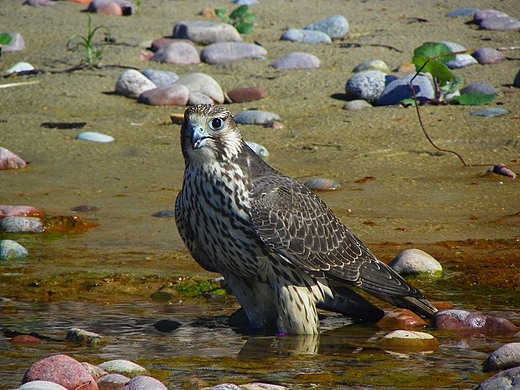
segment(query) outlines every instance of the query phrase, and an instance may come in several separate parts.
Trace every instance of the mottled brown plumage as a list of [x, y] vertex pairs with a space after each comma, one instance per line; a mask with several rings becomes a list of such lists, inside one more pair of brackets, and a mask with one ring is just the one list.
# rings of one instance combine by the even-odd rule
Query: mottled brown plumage
[[178, 230], [189, 251], [201, 266], [210, 271], [221, 273], [245, 311], [251, 323], [264, 327], [275, 327], [281, 332], [301, 334], [315, 334], [319, 332], [317, 308], [339, 312], [357, 319], [375, 321], [382, 317], [382, 312], [347, 286], [358, 287], [379, 298], [400, 307], [404, 307], [426, 316], [432, 315], [436, 310], [419, 291], [409, 285], [394, 271], [375, 257], [338, 219], [322, 200], [305, 186], [275, 170], [257, 156], [244, 142], [230, 112], [221, 106], [198, 105], [187, 109], [181, 131], [181, 146], [185, 162], [183, 186], [177, 198], [175, 211]]

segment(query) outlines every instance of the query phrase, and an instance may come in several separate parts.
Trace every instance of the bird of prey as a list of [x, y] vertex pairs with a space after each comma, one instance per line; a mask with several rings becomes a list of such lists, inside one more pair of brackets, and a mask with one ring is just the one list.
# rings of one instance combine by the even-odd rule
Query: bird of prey
[[319, 334], [319, 321], [317, 308], [337, 312], [362, 321], [378, 321], [384, 312], [349, 287], [357, 287], [380, 299], [428, 317], [438, 311], [419, 291], [411, 286], [386, 264], [378, 260], [340, 221], [323, 201], [307, 187], [275, 170], [254, 153], [244, 142], [231, 113], [223, 106], [197, 105], [186, 109], [180, 135], [181, 148], [185, 162], [185, 168], [182, 188], [176, 199], [175, 218], [180, 235], [192, 256], [206, 270], [222, 274], [247, 316], [251, 326], [272, 329], [289, 334]]

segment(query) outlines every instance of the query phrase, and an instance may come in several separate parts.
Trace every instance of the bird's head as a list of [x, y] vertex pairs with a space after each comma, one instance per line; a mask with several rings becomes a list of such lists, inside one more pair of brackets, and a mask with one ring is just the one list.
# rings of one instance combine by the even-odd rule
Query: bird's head
[[198, 161], [202, 163], [217, 160], [223, 161], [231, 159], [238, 156], [245, 144], [233, 118], [232, 114], [224, 107], [207, 104], [200, 104], [191, 107], [186, 110], [184, 116], [184, 121], [181, 128], [181, 146], [184, 157], [187, 161]]

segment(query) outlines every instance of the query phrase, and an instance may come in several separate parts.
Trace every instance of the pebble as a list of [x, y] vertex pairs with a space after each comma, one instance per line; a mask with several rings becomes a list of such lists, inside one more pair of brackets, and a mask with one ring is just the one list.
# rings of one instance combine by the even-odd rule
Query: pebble
[[377, 70], [369, 70], [356, 73], [347, 81], [345, 89], [346, 90], [346, 94], [352, 97], [365, 100], [369, 102], [376, 102], [384, 91], [388, 77], [385, 73]]
[[25, 168], [27, 164], [24, 160], [14, 153], [0, 146], [0, 170], [15, 169]]
[[248, 58], [257, 59], [264, 59], [268, 52], [261, 46], [254, 44], [238, 42], [220, 42], [218, 43], [214, 43], [207, 46], [202, 50], [200, 55], [203, 62], [210, 64], [226, 63]]
[[493, 371], [502, 370], [518, 366], [520, 366], [520, 342], [513, 342], [501, 346], [501, 347], [491, 353], [486, 360], [483, 365], [484, 371]]
[[365, 100], [357, 99], [347, 102], [343, 107], [343, 109], [347, 110], [356, 111], [366, 109], [368, 108], [372, 108], [372, 105]]
[[137, 99], [142, 93], [148, 90], [156, 88], [157, 86], [140, 72], [136, 70], [131, 69], [122, 73], [118, 79], [116, 83], [116, 93], [128, 97]]
[[329, 35], [321, 31], [312, 30], [294, 29], [291, 29], [284, 31], [279, 40], [301, 43], [306, 44], [329, 44], [333, 42]]
[[213, 102], [219, 104], [223, 103], [225, 99], [224, 94], [219, 84], [210, 76], [206, 74], [202, 73], [193, 73], [182, 77], [175, 81], [173, 85], [177, 85], [180, 84], [185, 86], [189, 89], [190, 95], [196, 92], [202, 93], [212, 99]]
[[485, 380], [478, 385], [474, 390], [518, 390], [520, 386], [518, 386], [520, 375], [520, 367], [516, 367], [498, 373], [490, 378]]
[[141, 103], [154, 106], [185, 106], [187, 105], [190, 94], [189, 88], [181, 84], [174, 83], [166, 86], [145, 91], [138, 98], [138, 102]]
[[48, 381], [37, 380], [25, 383], [16, 389], [19, 390], [68, 390], [68, 389], [56, 383], [49, 381]]
[[493, 117], [505, 115], [509, 113], [507, 110], [499, 108], [487, 108], [485, 109], [481, 109], [476, 111], [470, 112], [469, 116], [470, 115], [472, 116], [489, 117]]
[[90, 346], [99, 346], [103, 344], [106, 340], [102, 336], [96, 333], [87, 331], [79, 328], [71, 328], [69, 331], [68, 329], [65, 339], [71, 342], [78, 342], [85, 345]]
[[472, 16], [472, 18], [474, 14], [480, 10], [473, 8], [461, 8], [463, 9], [458, 9], [447, 13], [446, 16], [449, 17], [455, 17]]
[[[115, 373], [111, 373], [100, 377], [97, 381], [98, 386], [103, 389], [108, 388], [115, 388], [119, 389], [121, 388], [131, 380], [132, 379], [128, 377], [120, 374]], [[115, 385], [116, 386], [111, 386], [111, 385]]]
[[234, 116], [236, 123], [243, 124], [247, 124], [264, 125], [273, 121], [281, 121], [281, 118], [277, 114], [269, 112], [257, 110], [246, 110], [241, 112], [240, 112]]
[[239, 32], [231, 24], [208, 21], [182, 21], [175, 24], [173, 30], [173, 38], [180, 39], [187, 39], [196, 43], [207, 44], [222, 42], [241, 42], [242, 40]]
[[513, 82], [513, 86], [519, 88], [520, 88], [520, 69], [517, 73]]
[[0, 222], [0, 232], [7, 233], [43, 233], [44, 229], [41, 219], [33, 217], [4, 217]]
[[114, 138], [111, 136], [96, 132], [85, 132], [78, 134], [75, 139], [85, 141], [100, 143], [108, 143], [114, 141]]
[[200, 92], [194, 92], [189, 94], [188, 105], [192, 106], [200, 104], [214, 104], [214, 101], [208, 96], [207, 95]]
[[262, 88], [254, 87], [245, 87], [241, 88], [236, 88], [232, 90], [227, 92], [228, 98], [234, 103], [241, 103], [260, 100], [266, 97], [266, 93]]
[[267, 148], [260, 144], [250, 141], [246, 141], [246, 143], [259, 157], [264, 158], [269, 156], [269, 152], [268, 152]]
[[462, 94], [477, 94], [475, 93], [482, 94], [493, 95], [497, 93], [497, 91], [494, 86], [484, 82], [474, 82], [461, 89], [460, 92]]
[[[380, 106], [395, 105], [399, 104], [402, 100], [414, 97], [413, 96], [410, 87], [410, 82], [415, 75], [416, 74], [410, 74], [402, 78], [395, 79], [388, 83], [376, 103]], [[416, 97], [419, 102], [429, 101], [435, 99], [435, 94], [430, 76], [424, 74], [420, 74], [414, 78], [413, 85], [416, 93]]]
[[481, 48], [472, 53], [472, 55], [478, 62], [478, 63], [482, 65], [495, 64], [502, 62], [506, 60], [506, 56], [502, 52], [492, 48]]
[[40, 338], [27, 334], [18, 334], [11, 339], [10, 342], [14, 344], [23, 344], [25, 345], [30, 344], [34, 345], [36, 344], [40, 344], [42, 340]]
[[120, 5], [115, 2], [103, 2], [96, 7], [96, 14], [100, 15], [109, 16], [121, 16], [123, 15], [123, 11]]
[[99, 210], [99, 208], [95, 206], [91, 205], [80, 205], [71, 208], [71, 211], [80, 212], [91, 212]]
[[320, 60], [315, 56], [309, 53], [298, 52], [294, 52], [287, 55], [271, 63], [271, 66], [276, 69], [283, 70], [313, 69], [316, 69], [320, 67]]
[[48, 357], [33, 364], [26, 372], [23, 378], [22, 383], [40, 380], [54, 382], [68, 389], [73, 389], [80, 388], [83, 390], [98, 390], [98, 386], [93, 378], [79, 362], [67, 355], [60, 354]]
[[408, 249], [403, 251], [392, 260], [389, 264], [389, 266], [402, 276], [417, 275], [427, 275], [437, 277], [442, 277], [443, 271], [441, 264], [429, 254], [419, 249]]
[[172, 84], [180, 78], [175, 72], [159, 70], [148, 69], [141, 72], [144, 76], [150, 80], [156, 87], [161, 87]]
[[432, 327], [442, 330], [454, 331], [474, 335], [507, 335], [516, 333], [519, 329], [507, 319], [487, 315], [479, 313], [460, 310], [446, 310], [437, 313], [432, 317], [431, 322]]
[[340, 189], [341, 187], [340, 183], [331, 179], [323, 178], [315, 178], [309, 180], [304, 183], [305, 186], [312, 190], [321, 191], [332, 191]]
[[0, 205], [0, 216], [10, 216], [33, 217], [44, 217], [44, 212], [31, 206], [18, 206], [4, 205]]
[[340, 15], [335, 15], [330, 17], [312, 24], [303, 28], [306, 30], [315, 30], [323, 32], [328, 35], [332, 39], [341, 39], [345, 37], [349, 31], [349, 24], [347, 20], [344, 16]]
[[35, 69], [30, 63], [24, 62], [19, 62], [12, 67], [5, 71], [5, 75], [14, 74], [29, 72], [35, 70]]
[[439, 341], [433, 336], [424, 332], [405, 330], [395, 330], [385, 335], [379, 342], [382, 348], [402, 352], [432, 351], [436, 350], [439, 345]]
[[121, 388], [121, 390], [168, 390], [167, 387], [158, 380], [152, 377], [148, 376], [136, 376], [129, 381], [126, 385]]
[[26, 0], [21, 4], [23, 5], [27, 5], [36, 7], [45, 6], [54, 6], [58, 4], [54, 1], [50, 0]]
[[419, 328], [423, 328], [428, 324], [423, 319], [413, 312], [407, 309], [397, 308], [387, 313], [377, 322], [377, 326], [382, 329], [390, 330], [391, 329], [395, 330], [402, 329], [407, 330], [411, 330]]
[[383, 61], [381, 60], [372, 60], [370, 61], [366, 61], [356, 66], [353, 70], [354, 73], [358, 73], [364, 71], [373, 70], [377, 70], [389, 74], [391, 71], [390, 67]]
[[166, 63], [182, 65], [193, 65], [201, 63], [200, 56], [197, 50], [194, 46], [190, 44], [185, 42], [179, 41], [180, 42], [175, 42], [165, 47], [158, 50], [149, 60], [160, 63]]
[[10, 43], [2, 46], [2, 53], [14, 52], [19, 51], [23, 51], [25, 48], [25, 42], [22, 36], [18, 33], [14, 32], [15, 33], [8, 33], [11, 37], [12, 39]]
[[137, 364], [127, 360], [121, 359], [116, 359], [101, 363], [97, 366], [110, 373], [118, 373], [130, 377], [134, 377], [140, 375], [147, 375], [148, 371], [143, 367]]
[[478, 24], [481, 29], [490, 30], [506, 31], [507, 30], [516, 30], [520, 29], [520, 23], [518, 20], [511, 17], [506, 13], [490, 9], [486, 9], [478, 11], [474, 15], [474, 21]]
[[153, 217], [162, 218], [174, 218], [175, 216], [175, 212], [172, 210], [162, 210], [152, 215]]
[[21, 259], [26, 258], [29, 254], [26, 248], [21, 245], [15, 241], [11, 240], [0, 240], [0, 261], [5, 261]]
[[[469, 54], [457, 54], [454, 59], [445, 63], [445, 65], [451, 69], [457, 69], [465, 67], [472, 65], [478, 64], [477, 60]], [[467, 49], [465, 47], [457, 43], [444, 41], [441, 43], [448, 47], [448, 48], [452, 53], [455, 52], [465, 51]]]
[[[101, 7], [106, 12], [107, 8], [106, 8], [105, 4], [113, 3], [119, 6], [121, 10], [121, 15], [125, 16], [129, 16], [135, 14], [137, 10], [137, 6], [128, 1], [124, 0], [92, 0], [87, 8], [87, 12], [99, 13], [97, 8]], [[113, 14], [107, 14], [110, 15], [115, 15]]]

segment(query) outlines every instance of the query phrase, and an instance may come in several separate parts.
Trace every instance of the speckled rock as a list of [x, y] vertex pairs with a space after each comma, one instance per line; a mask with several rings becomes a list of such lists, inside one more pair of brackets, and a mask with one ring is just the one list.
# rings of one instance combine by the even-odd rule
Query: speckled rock
[[159, 88], [173, 83], [179, 79], [179, 76], [175, 72], [160, 70], [148, 69], [141, 72], [144, 76], [150, 80], [155, 86]]
[[281, 121], [280, 117], [274, 113], [257, 110], [246, 110], [236, 114], [234, 117], [236, 123], [243, 124], [250, 124], [263, 125], [269, 123], [273, 121]]
[[41, 219], [32, 217], [4, 217], [0, 222], [0, 232], [7, 233], [43, 233], [44, 229]]
[[157, 86], [140, 72], [136, 70], [131, 69], [122, 73], [118, 79], [116, 83], [116, 93], [132, 98], [137, 98], [144, 92], [148, 90], [156, 88]]
[[380, 71], [388, 74], [392, 71], [391, 70], [387, 64], [384, 61], [380, 60], [373, 60], [369, 61], [366, 61], [356, 66], [353, 70], [354, 73], [358, 73], [363, 71], [374, 70]]
[[329, 35], [321, 31], [310, 30], [294, 29], [287, 30], [281, 35], [280, 40], [285, 41], [296, 42], [306, 44], [329, 44], [333, 42]]
[[196, 48], [192, 45], [188, 43], [184, 42], [175, 42], [170, 45], [160, 49], [150, 58], [150, 61], [161, 63], [166, 63], [182, 65], [194, 65], [200, 63], [200, 56]]
[[[10, 35], [12, 39], [10, 43], [2, 46], [2, 53], [4, 53], [22, 51], [25, 49], [25, 42], [23, 38], [19, 33], [13, 32], [9, 32], [8, 34]], [[1, 34], [4, 31], [0, 31]]]
[[138, 102], [141, 103], [154, 106], [185, 106], [187, 105], [190, 94], [189, 88], [181, 84], [174, 83], [166, 86], [145, 91], [138, 98]]
[[248, 58], [251, 59], [264, 59], [268, 52], [261, 46], [254, 44], [238, 42], [219, 42], [207, 46], [202, 50], [200, 55], [203, 62], [210, 64], [226, 63]]
[[127, 376], [131, 378], [141, 375], [147, 375], [148, 371], [143, 367], [137, 364], [127, 360], [121, 359], [117, 359], [104, 362], [98, 365], [101, 368], [109, 373], [118, 373]]
[[474, 390], [520, 390], [520, 367], [516, 367], [498, 373], [482, 382]]
[[266, 94], [262, 88], [256, 87], [246, 87], [242, 88], [236, 88], [232, 90], [227, 92], [227, 95], [230, 100], [235, 103], [241, 103], [245, 102], [256, 101], [265, 98]]
[[396, 330], [389, 333], [382, 338], [379, 343], [382, 348], [402, 352], [432, 351], [436, 350], [439, 345], [439, 341], [433, 336], [424, 332], [405, 330]]
[[493, 371], [502, 370], [518, 366], [520, 366], [520, 342], [513, 342], [501, 346], [501, 347], [491, 353], [488, 357], [484, 363], [484, 371]]
[[461, 89], [460, 92], [462, 94], [472, 94], [476, 93], [483, 94], [487, 94], [492, 95], [497, 93], [497, 91], [494, 86], [484, 82], [474, 82]]
[[29, 254], [26, 248], [21, 245], [15, 241], [11, 240], [0, 240], [0, 261], [7, 261], [21, 259], [26, 258]]
[[[477, 60], [469, 54], [456, 54], [454, 60], [448, 61], [444, 64], [451, 69], [456, 69], [478, 64]], [[457, 43], [444, 41], [440, 43], [444, 43], [452, 53], [457, 52], [465, 51], [466, 49], [465, 47]]]
[[460, 310], [447, 310], [436, 313], [432, 318], [431, 323], [432, 327], [442, 330], [447, 330], [465, 334], [480, 335], [510, 335], [517, 332], [518, 328], [508, 320], [503, 318], [492, 316], [488, 316], [482, 313], [471, 312]]
[[472, 53], [472, 55], [478, 62], [478, 63], [483, 65], [496, 64], [502, 62], [506, 60], [506, 56], [502, 52], [492, 48], [481, 48]]
[[312, 24], [303, 28], [306, 30], [315, 30], [323, 32], [333, 39], [341, 39], [345, 37], [348, 33], [349, 29], [349, 24], [347, 20], [344, 16], [340, 15], [335, 15], [330, 17]]
[[173, 84], [180, 84], [185, 86], [190, 90], [190, 95], [196, 92], [201, 93], [211, 98], [214, 101], [212, 102], [220, 104], [225, 101], [224, 94], [220, 86], [215, 79], [208, 75], [203, 73], [191, 73], [180, 78]]
[[25, 168], [27, 164], [24, 160], [14, 153], [7, 149], [0, 147], [0, 170], [15, 169]]
[[120, 389], [123, 390], [168, 390], [167, 387], [158, 380], [152, 377], [148, 376], [136, 376], [128, 382], [125, 386]]
[[367, 71], [363, 71], [356, 73], [347, 81], [345, 89], [347, 95], [370, 102], [374, 102], [378, 100], [383, 92], [390, 76], [388, 76], [383, 72], [375, 70], [371, 70]]
[[311, 69], [316, 69], [320, 67], [320, 60], [315, 56], [309, 53], [295, 52], [287, 55], [271, 63], [272, 67], [279, 70], [288, 70]]
[[173, 29], [173, 38], [182, 39], [188, 39], [194, 42], [199, 43], [207, 44], [221, 42], [241, 42], [242, 38], [236, 29], [232, 25], [225, 23], [206, 21], [183, 21], [176, 23]]
[[16, 389], [18, 390], [70, 390], [56, 383], [50, 381], [46, 381], [36, 380], [37, 381], [33, 381], [22, 384], [21, 386]]
[[80, 343], [89, 346], [99, 346], [103, 344], [106, 340], [102, 336], [96, 333], [87, 331], [79, 328], [72, 328], [68, 330], [65, 338], [67, 341]]
[[390, 262], [389, 266], [402, 276], [413, 275], [426, 275], [438, 277], [442, 277], [443, 271], [441, 264], [429, 254], [419, 249], [408, 249], [403, 251]]
[[435, 94], [432, 82], [430, 78], [427, 74], [420, 74], [414, 78], [415, 74], [410, 74], [404, 77], [392, 80], [387, 84], [376, 103], [378, 106], [396, 105], [405, 99], [414, 97], [410, 88], [410, 83], [413, 77], [413, 84], [417, 100], [421, 102], [433, 100], [435, 98]]

